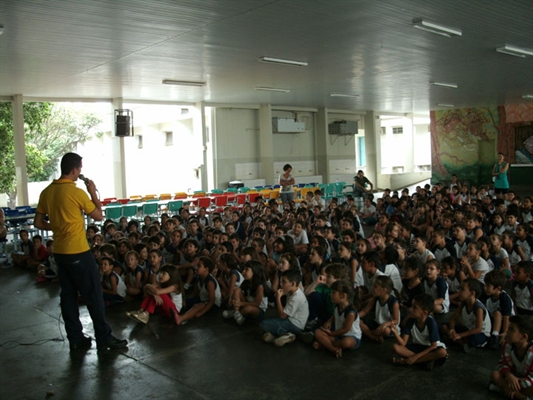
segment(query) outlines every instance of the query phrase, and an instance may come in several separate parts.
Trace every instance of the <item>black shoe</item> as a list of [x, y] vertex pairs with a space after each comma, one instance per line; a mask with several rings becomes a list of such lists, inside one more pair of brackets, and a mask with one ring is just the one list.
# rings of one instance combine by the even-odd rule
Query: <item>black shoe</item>
[[494, 350], [498, 350], [501, 349], [500, 341], [499, 336], [495, 335], [492, 335], [489, 339], [487, 347], [490, 349]]
[[70, 342], [70, 349], [71, 351], [80, 350], [88, 350], [91, 346], [92, 342], [92, 338], [91, 337], [83, 336], [83, 338], [77, 342], [75, 343]]
[[127, 347], [128, 343], [128, 341], [124, 339], [119, 339], [111, 335], [111, 339], [106, 343], [97, 345], [98, 350], [117, 349]]

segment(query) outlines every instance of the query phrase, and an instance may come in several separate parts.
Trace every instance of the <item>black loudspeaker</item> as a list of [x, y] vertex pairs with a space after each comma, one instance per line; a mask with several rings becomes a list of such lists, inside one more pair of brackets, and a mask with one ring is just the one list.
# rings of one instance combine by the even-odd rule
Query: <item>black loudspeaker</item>
[[130, 110], [124, 109], [115, 110], [115, 136], [120, 137], [134, 136], [133, 123], [133, 112]]
[[116, 118], [116, 131], [115, 135], [119, 137], [128, 136], [130, 136], [130, 120], [129, 116], [121, 115], [117, 115]]

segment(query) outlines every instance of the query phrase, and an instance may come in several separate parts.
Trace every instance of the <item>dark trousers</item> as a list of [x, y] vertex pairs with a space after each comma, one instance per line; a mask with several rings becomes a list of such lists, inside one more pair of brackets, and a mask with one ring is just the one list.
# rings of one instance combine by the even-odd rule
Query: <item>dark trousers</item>
[[331, 317], [331, 313], [328, 312], [326, 304], [324, 297], [321, 293], [316, 292], [312, 292], [308, 297], [309, 313], [309, 319], [312, 320], [318, 318], [321, 323], [325, 323]]
[[83, 338], [83, 328], [79, 318], [78, 293], [79, 291], [86, 305], [92, 319], [97, 343], [102, 344], [106, 343], [111, 340], [111, 329], [105, 319], [105, 309], [102, 289], [96, 261], [92, 252], [88, 251], [83, 253], [66, 255], [64, 254], [54, 254], [55, 260], [58, 266], [58, 275], [61, 288], [60, 301], [62, 314], [64, 321], [68, 339], [70, 343], [77, 343]]

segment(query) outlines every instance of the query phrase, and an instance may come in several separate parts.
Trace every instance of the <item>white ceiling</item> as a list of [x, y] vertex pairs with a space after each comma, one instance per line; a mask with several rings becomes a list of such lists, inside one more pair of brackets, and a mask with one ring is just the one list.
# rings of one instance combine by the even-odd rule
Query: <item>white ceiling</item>
[[[0, 0], [0, 23], [5, 29], [0, 38], [0, 96], [22, 95], [35, 98], [122, 98], [126, 99], [188, 102], [272, 104], [277, 105], [400, 112], [424, 112], [438, 108], [435, 103], [453, 103], [456, 108], [526, 102], [521, 95], [533, 93], [533, 57], [521, 58], [496, 53], [495, 48], [507, 44], [533, 49], [533, 0], [359, 0], [355, 1], [341, 0], [100, 0]], [[417, 17], [461, 29], [464, 36], [449, 38], [412, 28], [412, 19]], [[308, 67], [288, 67], [257, 62], [260, 56], [267, 56], [307, 61]], [[163, 79], [205, 81], [207, 86], [198, 88], [161, 85]], [[291, 93], [270, 93], [253, 91], [256, 85], [291, 89]], [[429, 85], [430, 80], [458, 83], [459, 89], [440, 88]], [[358, 94], [358, 99], [329, 97], [331, 93]]]

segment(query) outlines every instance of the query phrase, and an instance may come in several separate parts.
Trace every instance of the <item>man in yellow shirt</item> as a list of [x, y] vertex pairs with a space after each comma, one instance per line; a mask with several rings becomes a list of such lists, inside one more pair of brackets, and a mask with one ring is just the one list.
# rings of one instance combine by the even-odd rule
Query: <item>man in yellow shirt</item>
[[79, 318], [78, 291], [85, 302], [93, 322], [98, 350], [106, 350], [112, 348], [121, 348], [127, 346], [127, 341], [118, 339], [111, 334], [111, 329], [105, 319], [105, 310], [102, 289], [96, 261], [89, 247], [85, 234], [84, 213], [95, 220], [102, 220], [103, 216], [100, 202], [96, 193], [96, 187], [93, 181], [86, 179], [86, 185], [91, 198], [81, 189], [75, 183], [80, 175], [82, 167], [82, 157], [74, 153], [66, 153], [61, 160], [61, 178], [52, 182], [41, 194], [34, 221], [35, 226], [40, 229], [53, 231], [54, 239], [54, 257], [58, 267], [58, 275], [61, 288], [61, 309], [71, 350], [88, 349], [91, 345], [91, 338], [84, 335], [82, 325]]

